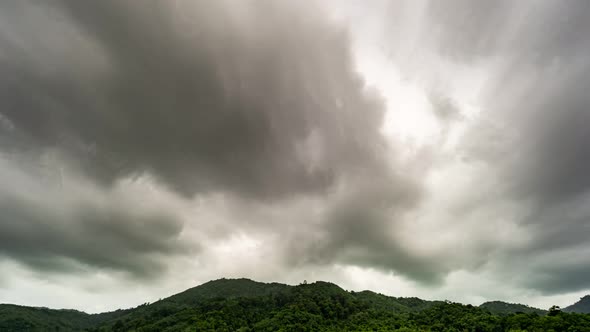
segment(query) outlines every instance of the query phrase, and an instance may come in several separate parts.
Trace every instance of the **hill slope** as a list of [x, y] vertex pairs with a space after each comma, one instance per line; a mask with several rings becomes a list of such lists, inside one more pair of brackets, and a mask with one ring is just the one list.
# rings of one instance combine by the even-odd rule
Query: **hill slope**
[[581, 313], [590, 313], [590, 295], [585, 295], [587, 296], [582, 297], [578, 302], [563, 309], [564, 312]]
[[218, 298], [230, 298], [263, 296], [286, 291], [292, 286], [276, 283], [266, 283], [258, 282], [248, 279], [243, 278], [239, 279], [227, 279], [223, 278], [205, 283], [199, 286], [191, 288], [185, 291], [172, 296], [163, 301], [172, 302], [180, 304], [194, 305], [204, 300]]
[[7, 304], [0, 304], [0, 331], [80, 331], [94, 327], [108, 321], [116, 319], [128, 313], [130, 310], [119, 310], [112, 312], [97, 314], [88, 314], [80, 311], [63, 309], [59, 310], [40, 307], [30, 307]]
[[496, 314], [510, 314], [522, 312], [523, 313], [535, 313], [540, 315], [544, 315], [548, 311], [540, 309], [521, 304], [510, 303], [499, 301], [490, 301], [484, 303], [480, 305], [480, 308], [486, 309], [490, 311], [491, 313]]

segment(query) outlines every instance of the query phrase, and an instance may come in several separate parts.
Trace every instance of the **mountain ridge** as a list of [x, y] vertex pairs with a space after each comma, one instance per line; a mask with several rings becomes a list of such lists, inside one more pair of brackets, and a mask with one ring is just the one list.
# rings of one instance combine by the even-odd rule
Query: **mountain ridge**
[[[316, 326], [317, 328], [334, 325], [346, 330], [351, 326], [364, 326], [404, 321], [409, 324], [430, 326], [440, 321], [450, 324], [475, 324], [481, 321], [487, 324], [496, 324], [498, 320], [508, 319], [513, 315], [524, 314], [530, 320], [545, 318], [548, 311], [523, 305], [498, 301], [484, 302], [480, 307], [445, 301], [432, 301], [411, 297], [394, 297], [367, 290], [358, 292], [345, 290], [333, 283], [321, 281], [291, 285], [276, 283], [264, 283], [245, 278], [231, 279], [222, 278], [208, 282], [152, 303], [148, 303], [132, 308], [94, 314], [68, 309], [53, 309], [0, 304], [0, 331], [194, 331], [193, 326], [199, 330], [241, 331], [238, 327], [248, 327], [247, 331], [270, 330], [291, 321], [292, 326]], [[471, 322], [447, 321], [447, 317], [459, 316], [474, 317]], [[228, 321], [231, 327], [219, 328]], [[590, 330], [590, 315], [588, 315], [588, 326]], [[582, 298], [590, 300], [589, 296]]]

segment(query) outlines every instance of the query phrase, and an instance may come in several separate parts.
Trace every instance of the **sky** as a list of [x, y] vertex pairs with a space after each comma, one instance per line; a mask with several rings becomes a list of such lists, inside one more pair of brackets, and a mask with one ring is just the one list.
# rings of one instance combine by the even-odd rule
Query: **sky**
[[0, 302], [100, 312], [152, 302], [213, 279], [240, 277], [293, 284], [318, 280], [331, 281], [350, 291], [368, 289], [394, 296], [412, 296], [477, 304], [494, 299], [542, 307], [570, 305], [590, 291], [590, 134], [590, 38], [590, 1], [350, 0], [243, 0], [103, 1], [21, 0], [0, 3]]

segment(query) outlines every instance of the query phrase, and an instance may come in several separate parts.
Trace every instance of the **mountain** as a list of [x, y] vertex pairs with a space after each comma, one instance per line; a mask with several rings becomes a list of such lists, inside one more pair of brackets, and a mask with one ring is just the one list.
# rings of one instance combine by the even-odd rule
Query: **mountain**
[[347, 291], [332, 283], [320, 281], [293, 286], [276, 283], [263, 283], [245, 279], [221, 279], [206, 283], [153, 303], [146, 303], [135, 308], [93, 315], [73, 310], [59, 310], [0, 304], [0, 331], [90, 331], [94, 332], [121, 331], [147, 332], [152, 331], [350, 331], [492, 331], [519, 330], [590, 331], [590, 315], [571, 313], [559, 313], [555, 315], [544, 315], [544, 311], [522, 305], [499, 302], [487, 302], [478, 307], [445, 301], [428, 301], [417, 298], [392, 297], [370, 291], [355, 292]]
[[439, 301], [427, 301], [415, 297], [409, 298], [400, 298], [392, 297], [370, 291], [363, 291], [361, 292], [353, 293], [358, 300], [373, 308], [377, 308], [383, 310], [388, 310], [396, 312], [408, 312], [424, 310], [438, 303], [442, 303]]
[[204, 300], [218, 298], [228, 298], [251, 297], [263, 296], [286, 291], [293, 286], [277, 283], [263, 283], [244, 278], [236, 279], [222, 279], [211, 281], [172, 296], [164, 300], [166, 302], [172, 302], [181, 304], [194, 305]]
[[579, 313], [590, 313], [590, 295], [585, 295], [587, 296], [582, 297], [578, 302], [563, 309], [564, 312]]
[[7, 304], [0, 304], [0, 331], [79, 331], [91, 328], [102, 324], [105, 322], [116, 319], [130, 312], [130, 310], [119, 310], [112, 312], [97, 314], [89, 314], [75, 310], [67, 309], [62, 309], [58, 310], [41, 307], [30, 307]]
[[517, 313], [535, 313], [541, 315], [545, 315], [548, 311], [540, 309], [521, 304], [510, 303], [499, 301], [490, 301], [482, 304], [479, 307], [487, 310], [494, 314], [498, 314], [503, 315]]

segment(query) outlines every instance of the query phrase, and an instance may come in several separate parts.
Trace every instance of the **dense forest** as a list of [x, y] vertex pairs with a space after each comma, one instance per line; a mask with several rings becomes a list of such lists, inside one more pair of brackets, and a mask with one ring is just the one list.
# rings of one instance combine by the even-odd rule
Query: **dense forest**
[[[487, 302], [478, 307], [445, 301], [428, 301], [415, 298], [396, 298], [368, 291], [350, 293], [331, 283], [321, 282], [291, 286], [275, 283], [266, 284], [244, 279], [222, 279], [207, 283], [151, 304], [146, 303], [135, 308], [99, 314], [88, 314], [73, 310], [57, 310], [9, 305], [0, 305], [0, 331], [207, 331], [444, 331], [590, 331], [590, 314], [571, 312], [576, 310], [575, 305], [562, 310], [554, 306], [547, 311], [522, 305], [499, 302]], [[587, 308], [590, 297], [584, 297], [576, 306]]]

